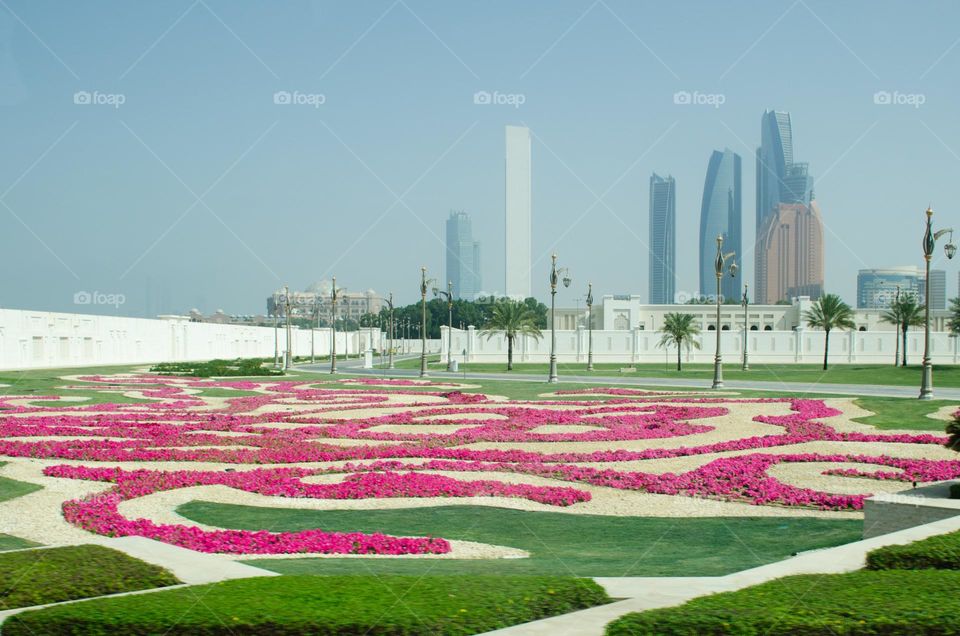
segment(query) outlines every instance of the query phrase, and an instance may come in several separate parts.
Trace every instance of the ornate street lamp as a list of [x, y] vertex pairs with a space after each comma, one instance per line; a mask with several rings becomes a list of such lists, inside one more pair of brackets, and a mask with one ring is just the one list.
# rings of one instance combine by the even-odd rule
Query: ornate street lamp
[[953, 228], [948, 228], [933, 232], [932, 227], [932, 209], [928, 207], [926, 211], [926, 228], [923, 240], [923, 249], [926, 273], [925, 282], [925, 315], [924, 350], [921, 386], [919, 400], [933, 400], [932, 366], [930, 356], [930, 268], [932, 256], [934, 252], [936, 241], [946, 234], [950, 233], [950, 239], [944, 247], [948, 259], [952, 259], [957, 249], [952, 240]]
[[744, 324], [743, 347], [742, 371], [749, 371], [748, 356], [748, 349], [747, 340], [749, 328], [748, 325], [748, 308], [749, 304], [748, 291], [748, 284], [744, 283], [744, 290], [741, 303], [744, 309]]
[[554, 252], [552, 256], [552, 264], [549, 278], [551, 293], [551, 349], [549, 365], [549, 372], [548, 383], [557, 383], [558, 381], [556, 358], [556, 341], [555, 318], [555, 299], [557, 284], [562, 278], [564, 287], [569, 287], [571, 280], [568, 268], [557, 268], [556, 264], [557, 256]]
[[339, 290], [337, 289], [335, 275], [332, 279], [331, 306], [332, 343], [331, 348], [331, 364], [330, 373], [335, 375], [336, 371], [336, 304], [339, 294]]
[[284, 366], [284, 370], [289, 370], [292, 366], [292, 334], [290, 321], [291, 317], [290, 296], [288, 287], [284, 285], [286, 329], [286, 348]]
[[388, 366], [389, 369], [394, 369], [394, 322], [394, 311], [393, 296], [391, 291], [387, 300], [389, 311], [389, 320], [388, 331], [389, 343]]
[[[895, 330], [895, 336], [896, 340], [895, 345], [895, 361], [894, 366], [899, 367], [900, 349], [900, 340], [901, 320], [898, 315]], [[896, 309], [899, 305], [900, 287], [898, 284], [896, 287], [894, 305], [895, 315], [900, 310]]]
[[592, 306], [593, 302], [592, 287], [592, 283], [588, 281], [588, 292], [586, 297], [586, 301], [588, 318], [588, 358], [587, 371], [594, 371], [592, 351]]
[[280, 367], [279, 358], [279, 343], [278, 336], [280, 305], [283, 301], [282, 295], [274, 304], [274, 333], [275, 345], [274, 368], [276, 369]]
[[448, 312], [448, 346], [447, 365], [446, 370], [451, 372], [452, 366], [452, 309], [453, 305], [452, 296], [452, 281], [448, 281], [447, 287], [446, 291], [440, 290], [436, 287], [433, 287], [432, 291], [434, 296], [439, 295], [447, 300]]
[[426, 325], [426, 296], [428, 287], [432, 284], [436, 282], [435, 279], [426, 279], [426, 267], [421, 267], [421, 282], [420, 286], [421, 296], [421, 327], [420, 331], [421, 343], [420, 374], [421, 378], [427, 377]]
[[[724, 388], [723, 387], [721, 348], [721, 320], [720, 316], [721, 310], [721, 281], [725, 272], [725, 264], [727, 260], [735, 257], [735, 252], [724, 254], [722, 250], [723, 240], [723, 235], [718, 235], [717, 240], [717, 254], [715, 262], [715, 270], [717, 282], [716, 309], [716, 345], [714, 367], [714, 377], [712, 387], [714, 389]], [[737, 270], [737, 265], [733, 261], [729, 266], [729, 273], [731, 277], [735, 277]]]

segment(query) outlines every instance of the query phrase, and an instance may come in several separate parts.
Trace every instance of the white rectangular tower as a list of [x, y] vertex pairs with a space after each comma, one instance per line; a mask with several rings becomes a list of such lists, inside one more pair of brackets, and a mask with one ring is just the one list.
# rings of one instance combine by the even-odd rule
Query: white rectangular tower
[[531, 245], [532, 237], [531, 214], [531, 142], [529, 129], [521, 126], [506, 126], [505, 179], [505, 294], [510, 297], [526, 298], [531, 296]]

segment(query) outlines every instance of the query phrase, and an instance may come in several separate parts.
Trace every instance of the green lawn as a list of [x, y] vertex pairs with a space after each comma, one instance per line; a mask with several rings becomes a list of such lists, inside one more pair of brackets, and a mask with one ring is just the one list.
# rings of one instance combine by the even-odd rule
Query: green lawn
[[[0, 477], [0, 502], [16, 498], [42, 489], [42, 486], [30, 483], [15, 480], [4, 477]], [[0, 468], [4, 465], [9, 462], [0, 462]]]
[[295, 531], [318, 527], [330, 531], [382, 532], [402, 536], [435, 536], [507, 546], [530, 551], [531, 558], [490, 560], [321, 558], [251, 560], [250, 564], [287, 574], [496, 574], [603, 576], [708, 576], [721, 575], [783, 559], [796, 552], [842, 544], [861, 539], [862, 520], [739, 518], [643, 518], [521, 511], [483, 506], [457, 505], [394, 510], [318, 511], [252, 507], [193, 501], [178, 508], [178, 513], [196, 522], [227, 528], [280, 531]]
[[610, 602], [605, 592], [593, 581], [563, 577], [389, 577], [375, 576], [322, 577], [300, 576], [244, 579], [112, 599], [99, 599], [15, 615], [3, 625], [4, 636], [36, 636], [40, 634], [103, 636], [118, 634], [159, 635], [195, 634], [232, 636], [259, 634], [275, 636], [296, 635], [411, 635], [418, 634], [471, 635]]
[[[724, 379], [778, 382], [813, 382], [829, 384], [866, 384], [916, 386], [919, 390], [921, 369], [918, 363], [904, 368], [889, 365], [845, 364], [835, 363], [824, 373], [821, 364], [750, 364], [750, 371], [742, 371], [738, 360], [729, 358], [724, 366]], [[663, 363], [643, 364], [617, 363], [596, 363], [592, 375], [602, 376], [701, 379], [709, 383], [713, 376], [713, 364], [684, 364], [681, 372], [676, 372], [675, 356], [669, 365]], [[935, 386], [950, 387], [960, 387], [960, 365], [934, 365]], [[506, 372], [506, 363], [468, 363], [460, 365], [459, 371], [469, 373]], [[548, 375], [548, 366], [541, 363], [514, 363], [514, 371], [518, 373]], [[586, 369], [586, 362], [576, 364], [558, 363], [559, 375], [591, 375]], [[395, 362], [398, 368], [419, 368], [419, 359], [406, 359]], [[430, 369], [443, 370], [446, 363], [435, 356], [430, 357]], [[625, 367], [636, 367], [637, 372], [620, 374], [618, 370]]]
[[795, 634], [829, 636], [875, 635], [958, 634], [957, 617], [960, 613], [960, 573], [951, 571], [862, 571], [843, 574], [790, 576], [738, 591], [697, 598], [677, 607], [630, 614], [610, 624], [606, 631], [607, 636], [674, 636], [746, 634]]
[[942, 400], [921, 401], [916, 399], [908, 398], [873, 397], [862, 397], [856, 399], [856, 403], [862, 407], [875, 413], [875, 415], [856, 419], [856, 421], [872, 425], [880, 429], [906, 429], [944, 433], [947, 422], [930, 418], [926, 416], [945, 406], [953, 406], [960, 410], [960, 404], [954, 401]]
[[0, 553], [0, 610], [37, 605], [74, 599], [94, 597], [112, 593], [153, 588], [176, 584], [180, 582], [164, 569], [138, 560], [118, 551], [95, 545], [72, 546]]
[[0, 552], [36, 547], [41, 545], [12, 535], [0, 534]]

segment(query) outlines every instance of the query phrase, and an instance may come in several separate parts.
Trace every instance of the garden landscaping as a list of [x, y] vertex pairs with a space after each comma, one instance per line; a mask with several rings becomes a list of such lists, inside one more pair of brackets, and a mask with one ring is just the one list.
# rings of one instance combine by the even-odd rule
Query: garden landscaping
[[[34, 375], [0, 400], [0, 494], [28, 488], [0, 505], [0, 538], [51, 545], [80, 544], [92, 537], [143, 537], [291, 576], [326, 575], [301, 581], [311, 591], [333, 577], [360, 575], [342, 585], [376, 609], [369, 591], [382, 576], [414, 575], [420, 583], [469, 586], [486, 575], [549, 576], [717, 576], [860, 538], [864, 500], [870, 495], [960, 477], [958, 455], [944, 447], [945, 403], [916, 407], [879, 398], [781, 396], [741, 391], [664, 391], [600, 386], [316, 376], [293, 371], [283, 377], [210, 378], [136, 371], [65, 372], [55, 380]], [[141, 609], [151, 617], [143, 629], [164, 631], [164, 597], [172, 604], [191, 588], [66, 606], [23, 616], [24, 625], [40, 614], [98, 631], [81, 608], [112, 607], [105, 630], [120, 630]], [[229, 582], [229, 586], [262, 585], [262, 597], [283, 605], [291, 592], [280, 577]], [[246, 632], [313, 629], [291, 617], [267, 626], [239, 609], [235, 613]], [[515, 622], [570, 610], [562, 603], [536, 613], [502, 614]], [[219, 633], [220, 624], [196, 610], [196, 633]], [[460, 629], [440, 606], [429, 624]], [[361, 626], [330, 622], [345, 634]], [[486, 601], [461, 608], [473, 617]], [[400, 620], [394, 633], [414, 628]], [[224, 596], [224, 613], [237, 603]], [[19, 503], [29, 493], [29, 512]]]

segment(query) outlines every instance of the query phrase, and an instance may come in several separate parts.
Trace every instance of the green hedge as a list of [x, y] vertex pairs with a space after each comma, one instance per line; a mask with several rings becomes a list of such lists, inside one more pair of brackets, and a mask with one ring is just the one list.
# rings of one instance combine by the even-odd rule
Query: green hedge
[[870, 552], [867, 556], [867, 568], [873, 570], [885, 570], [892, 569], [899, 570], [910, 569], [914, 570], [927, 569], [946, 569], [955, 570], [960, 569], [960, 532], [934, 536], [911, 544], [886, 546]]
[[607, 625], [606, 636], [648, 635], [667, 636], [797, 634], [805, 636], [942, 635], [960, 633], [960, 573], [947, 571], [861, 571], [846, 574], [790, 576], [738, 591], [699, 598], [677, 607], [629, 614]]
[[168, 634], [215, 635], [351, 635], [474, 634], [609, 602], [604, 590], [591, 580], [562, 577], [433, 576], [427, 577], [371, 576], [282, 576], [237, 580], [147, 594], [89, 601], [22, 613], [9, 619], [3, 626], [4, 636], [29, 636], [54, 633], [60, 635]]
[[[40, 549], [0, 554], [0, 610], [99, 596], [107, 594], [160, 587], [180, 583], [174, 576], [162, 568], [138, 560], [118, 551], [95, 545], [82, 545], [57, 548]], [[7, 633], [5, 624], [2, 632]]]
[[228, 360], [218, 359], [205, 362], [193, 362], [159, 363], [150, 368], [150, 372], [166, 375], [183, 375], [195, 377], [263, 376], [277, 376], [285, 374], [282, 370], [261, 366], [268, 360], [256, 358]]

